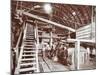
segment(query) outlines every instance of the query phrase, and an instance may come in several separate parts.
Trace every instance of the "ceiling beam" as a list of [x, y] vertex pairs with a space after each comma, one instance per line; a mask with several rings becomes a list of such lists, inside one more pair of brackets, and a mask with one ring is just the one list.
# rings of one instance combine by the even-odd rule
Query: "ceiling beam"
[[46, 22], [53, 25], [57, 26], [61, 28], [66, 29], [70, 31], [75, 32], [77, 30], [74, 29], [61, 24], [48, 20], [38, 16], [30, 13], [28, 12], [23, 12], [23, 14], [36, 19]]

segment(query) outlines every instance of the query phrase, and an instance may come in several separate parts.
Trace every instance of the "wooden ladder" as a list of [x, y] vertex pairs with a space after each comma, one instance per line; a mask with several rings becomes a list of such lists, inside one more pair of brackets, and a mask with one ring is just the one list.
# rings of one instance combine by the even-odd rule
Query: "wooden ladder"
[[34, 31], [33, 26], [32, 26], [28, 24], [26, 24], [26, 28], [24, 29], [24, 33], [22, 45], [19, 58], [18, 57], [18, 62], [17, 67], [15, 71], [15, 74], [31, 74], [35, 72], [39, 72], [39, 68], [38, 63], [39, 65], [38, 60], [38, 51], [36, 47], [36, 43], [34, 37]]

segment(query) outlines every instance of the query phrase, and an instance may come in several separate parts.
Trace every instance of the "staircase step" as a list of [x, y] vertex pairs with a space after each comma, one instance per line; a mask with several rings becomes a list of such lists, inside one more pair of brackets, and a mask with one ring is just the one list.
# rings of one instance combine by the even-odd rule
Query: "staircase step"
[[31, 42], [24, 41], [24, 44], [33, 44], [35, 43]]
[[30, 51], [26, 50], [28, 51], [24, 51], [24, 53], [35, 53], [37, 51]]
[[34, 40], [24, 40], [27, 42], [31, 41], [34, 42]]
[[36, 46], [23, 46], [26, 48], [36, 48]]
[[34, 35], [26, 35], [27, 38], [34, 38]]
[[35, 44], [31, 45], [33, 44], [29, 45], [31, 44], [28, 44], [24, 46], [35, 46]]
[[37, 48], [30, 48], [24, 47], [24, 49], [30, 49], [35, 50]]
[[33, 32], [28, 32], [25, 34], [34, 35]]
[[35, 39], [33, 38], [26, 38], [25, 42], [26, 41], [31, 40], [31, 41], [35, 41]]
[[24, 43], [34, 43], [34, 41], [29, 41], [25, 40]]
[[27, 30], [27, 33], [32, 34], [33, 34], [34, 31], [32, 30], [33, 31]]
[[34, 62], [30, 63], [26, 63], [20, 64], [20, 66], [31, 65], [36, 65], [36, 63], [32, 63]]
[[34, 35], [26, 35], [26, 37], [34, 37]]
[[34, 43], [27, 42], [29, 43], [25, 43], [25, 45], [32, 46], [36, 44]]
[[28, 44], [33, 45], [34, 44], [35, 46], [35, 42], [31, 41], [24, 41], [24, 44]]
[[34, 45], [24, 45], [24, 47], [33, 48], [37, 47]]
[[26, 35], [35, 35], [32, 33], [26, 33]]
[[25, 34], [27, 35], [34, 35], [33, 32], [29, 32], [27, 33]]
[[23, 42], [35, 42], [33, 41], [35, 40], [31, 39], [32, 40], [28, 39]]
[[34, 39], [34, 37], [26, 37], [26, 39]]
[[24, 51], [33, 51], [37, 49], [35, 48], [29, 49], [29, 48], [24, 47]]
[[26, 52], [31, 51], [35, 52], [37, 50], [35, 49], [24, 49], [24, 51], [28, 51]]
[[24, 71], [36, 70], [38, 68], [33, 67], [31, 68], [26, 68], [18, 70], [21, 72]]
[[24, 50], [27, 51], [33, 50], [33, 51], [37, 49], [35, 48], [30, 48], [24, 47]]
[[37, 56], [34, 54], [23, 54], [25, 55], [21, 55], [24, 56]]
[[36, 47], [34, 46], [23, 46], [28, 49], [32, 49]]
[[36, 60], [36, 58], [29, 58], [27, 59], [21, 59], [21, 61], [25, 61], [32, 60]]
[[31, 39], [27, 39], [23, 41], [26, 42], [31, 43], [29, 42], [33, 43], [35, 42], [33, 39], [29, 40]]
[[24, 45], [34, 45], [36, 44], [32, 42], [30, 43], [29, 41], [28, 43], [24, 43]]
[[26, 34], [26, 36], [34, 36], [34, 34]]
[[34, 37], [32, 36], [28, 37], [30, 36], [26, 37], [26, 39], [31, 39], [29, 38], [34, 39]]

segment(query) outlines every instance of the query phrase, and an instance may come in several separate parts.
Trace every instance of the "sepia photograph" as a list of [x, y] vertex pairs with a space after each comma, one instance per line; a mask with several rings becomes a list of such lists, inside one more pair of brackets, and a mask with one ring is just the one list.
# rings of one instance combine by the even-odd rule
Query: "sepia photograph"
[[96, 6], [92, 5], [71, 4], [54, 3], [46, 2], [41, 2], [25, 1], [11, 0], [11, 75], [16, 75], [40, 73], [59, 72], [77, 71], [82, 70], [92, 70], [96, 69]]

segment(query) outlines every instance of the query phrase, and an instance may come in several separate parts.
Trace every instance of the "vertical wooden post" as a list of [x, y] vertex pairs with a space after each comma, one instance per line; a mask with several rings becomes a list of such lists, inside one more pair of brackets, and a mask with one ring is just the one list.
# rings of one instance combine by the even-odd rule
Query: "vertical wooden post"
[[75, 47], [74, 56], [74, 65], [75, 63], [74, 67], [75, 65], [75, 70], [79, 70], [80, 66], [80, 41], [76, 41], [75, 43]]
[[38, 56], [38, 52], [39, 48], [38, 50], [39, 45], [39, 41], [38, 30], [37, 21], [36, 24], [36, 29], [35, 27], [36, 31], [35, 30], [36, 38], [36, 65], [37, 71], [35, 72], [39, 72], [39, 67]]
[[50, 45], [52, 48], [53, 38], [53, 34], [51, 30], [50, 32]]
[[68, 39], [70, 39], [71, 38], [70, 34], [70, 30], [68, 33]]
[[36, 32], [36, 27], [34, 27], [34, 32], [35, 40], [37, 35]]
[[75, 67], [74, 69], [75, 65], [75, 56], [74, 58], [75, 54], [75, 48], [72, 53], [72, 65], [71, 66], [72, 70], [75, 70]]
[[90, 49], [88, 46], [87, 49], [86, 61], [89, 62], [89, 61]]
[[[42, 56], [45, 57], [45, 50], [44, 41], [42, 41]], [[45, 32], [44, 31], [42, 35], [44, 35]]]
[[93, 14], [94, 16], [93, 5], [91, 11], [92, 12], [91, 19], [91, 30], [90, 39], [93, 39], [93, 26], [94, 28], [93, 24], [94, 26], [93, 21]]
[[15, 8], [17, 12], [19, 2], [17, 0], [16, 7], [17, 8]]
[[16, 53], [16, 63], [18, 63], [18, 61], [19, 49], [17, 46], [14, 50]]
[[[53, 34], [52, 36], [52, 30], [50, 32], [50, 45], [52, 48], [52, 44], [53, 40], [52, 38]], [[49, 20], [52, 20], [52, 14], [50, 14], [50, 16]], [[51, 25], [50, 25], [52, 29], [53, 26]]]

